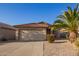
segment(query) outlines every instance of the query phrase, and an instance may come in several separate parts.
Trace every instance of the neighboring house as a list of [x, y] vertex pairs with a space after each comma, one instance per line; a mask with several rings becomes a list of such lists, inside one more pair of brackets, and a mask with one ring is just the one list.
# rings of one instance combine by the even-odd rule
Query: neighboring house
[[57, 39], [61, 38], [59, 39], [64, 38], [68, 38], [69, 33], [68, 32], [68, 31], [63, 28], [60, 28], [54, 29], [53, 25], [49, 26], [51, 27], [51, 31], [55, 38]]
[[49, 26], [49, 24], [42, 22], [38, 22], [40, 23], [33, 23], [27, 24], [15, 25], [14, 27], [18, 28], [17, 33], [16, 31], [17, 37], [17, 39], [20, 40], [28, 41], [41, 40], [46, 40], [47, 34], [50, 34], [50, 29], [48, 28]]
[[54, 32], [55, 37], [58, 38], [66, 38], [68, 35], [68, 31], [64, 30], [66, 29], [60, 28], [58, 30], [57, 28]]
[[68, 38], [69, 34], [67, 30], [63, 28], [62, 28], [59, 30], [60, 34], [60, 38]]
[[8, 40], [14, 40], [16, 36], [15, 35], [16, 29], [13, 27], [7, 24], [3, 23], [0, 22], [0, 41], [5, 39]]

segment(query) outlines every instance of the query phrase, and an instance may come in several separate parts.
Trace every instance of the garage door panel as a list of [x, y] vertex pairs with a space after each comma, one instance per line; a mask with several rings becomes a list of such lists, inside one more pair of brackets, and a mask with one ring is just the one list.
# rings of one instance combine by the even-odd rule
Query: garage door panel
[[44, 31], [42, 31], [36, 30], [38, 31], [34, 30], [24, 30], [26, 31], [22, 31], [21, 34], [21, 39], [24, 40], [45, 40], [46, 38], [46, 33], [45, 35]]

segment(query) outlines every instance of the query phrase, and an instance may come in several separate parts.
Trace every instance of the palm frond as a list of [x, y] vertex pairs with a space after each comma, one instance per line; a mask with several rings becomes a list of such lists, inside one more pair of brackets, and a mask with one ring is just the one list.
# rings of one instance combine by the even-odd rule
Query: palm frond
[[71, 17], [72, 15], [72, 8], [68, 6], [68, 12], [70, 15]]
[[52, 26], [56, 29], [59, 28], [64, 28], [71, 31], [77, 31], [78, 30], [79, 22], [79, 16], [78, 7], [78, 3], [77, 5], [72, 11], [72, 8], [70, 7], [68, 7], [68, 10], [63, 13], [65, 14], [57, 16], [58, 21], [57, 19]]
[[53, 27], [58, 28], [64, 28], [68, 27], [68, 25], [64, 23], [64, 22], [60, 20], [56, 20], [53, 25]]

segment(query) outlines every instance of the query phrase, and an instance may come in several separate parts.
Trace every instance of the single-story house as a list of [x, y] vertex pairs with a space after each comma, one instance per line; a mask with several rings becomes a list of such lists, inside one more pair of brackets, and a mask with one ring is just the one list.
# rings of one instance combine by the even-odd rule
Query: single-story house
[[0, 41], [3, 40], [14, 40], [16, 38], [15, 34], [16, 30], [17, 29], [7, 24], [3, 23], [0, 22]]
[[51, 32], [49, 28], [49, 24], [48, 23], [40, 22], [38, 23], [33, 23], [27, 24], [15, 25], [14, 27], [18, 28], [18, 30], [16, 32], [17, 36], [16, 34], [17, 38], [17, 40], [31, 41], [38, 40], [46, 40], [47, 36], [47, 34], [51, 34], [49, 33]]

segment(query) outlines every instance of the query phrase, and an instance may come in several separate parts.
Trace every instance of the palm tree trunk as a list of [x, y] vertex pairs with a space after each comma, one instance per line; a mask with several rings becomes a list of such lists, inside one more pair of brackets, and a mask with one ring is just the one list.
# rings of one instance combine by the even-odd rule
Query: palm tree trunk
[[77, 38], [77, 33], [73, 31], [71, 31], [69, 35], [69, 39], [71, 42], [72, 44]]

